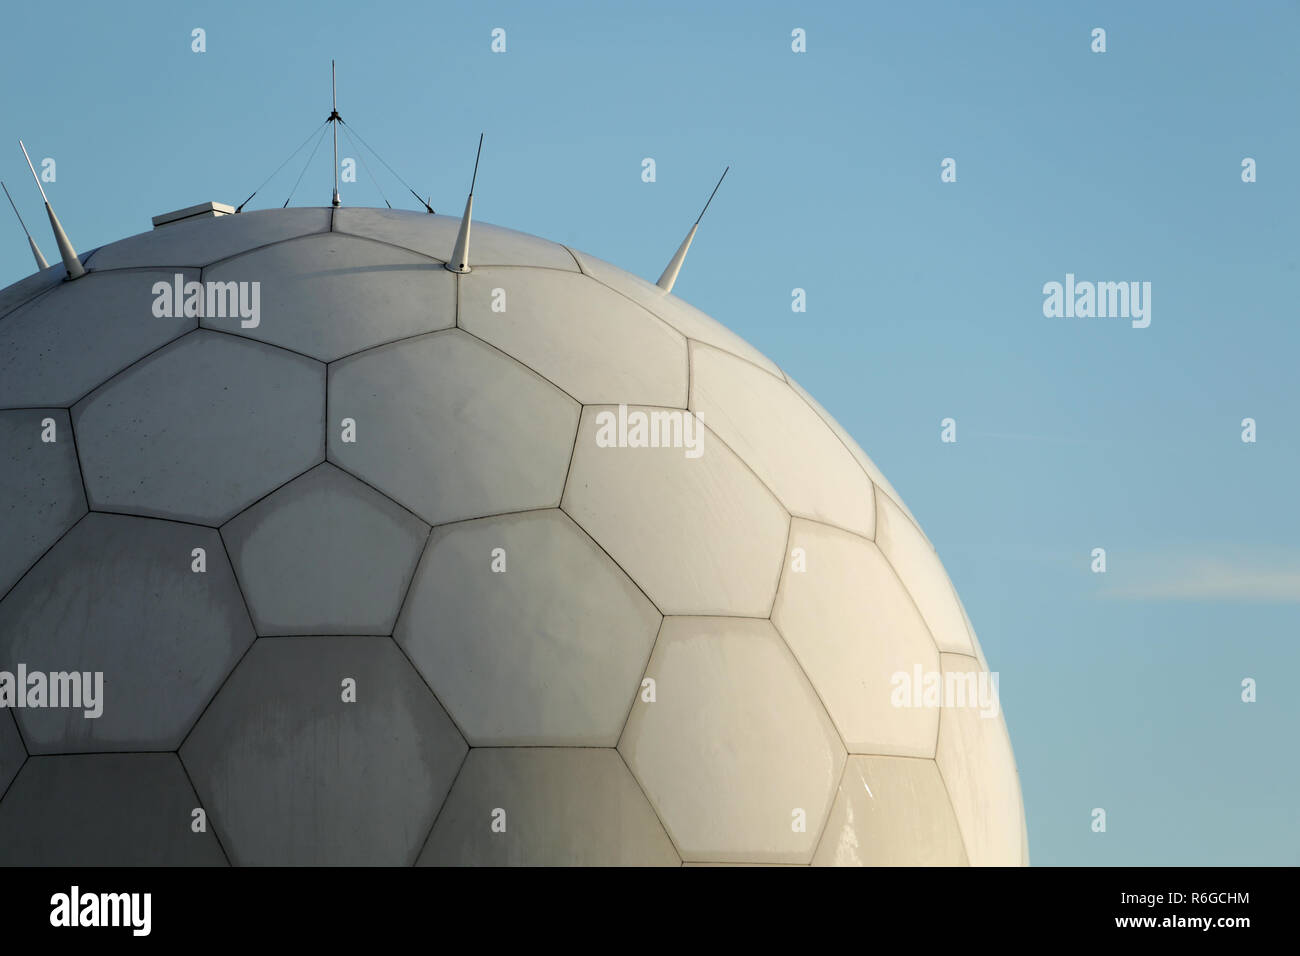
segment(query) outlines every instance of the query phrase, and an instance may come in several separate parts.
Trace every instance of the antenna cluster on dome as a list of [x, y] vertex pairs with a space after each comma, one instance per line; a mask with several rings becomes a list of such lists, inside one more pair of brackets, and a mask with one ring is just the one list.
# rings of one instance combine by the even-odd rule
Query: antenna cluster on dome
[[[459, 274], [471, 273], [469, 247], [471, 234], [474, 193], [484, 137], [481, 132], [468, 195], [450, 259], [444, 265], [447, 270]], [[40, 192], [69, 279], [80, 278], [86, 272], [46, 195], [24, 144], [19, 140], [20, 146]], [[691, 228], [656, 282], [657, 286], [667, 293], [672, 291], [702, 219], [731, 167], [727, 165]], [[333, 144], [333, 181], [331, 207], [340, 207], [338, 141], [338, 131], [344, 122], [338, 110], [336, 61], [331, 60], [331, 111], [324, 124], [331, 127]], [[351, 143], [353, 136], [383, 164], [431, 215], [435, 212], [427, 199], [422, 197], [353, 129], [344, 131]], [[232, 211], [239, 214], [265, 185], [315, 138], [318, 146], [325, 130], [318, 127], [262, 184]], [[38, 267], [42, 270], [48, 268], [48, 263], [28, 230], [6, 186], [4, 191], [20, 222]], [[283, 206], [288, 206], [302, 178], [300, 174]], [[391, 209], [391, 205], [384, 196], [385, 204]], [[313, 149], [307, 165], [317, 150]]]

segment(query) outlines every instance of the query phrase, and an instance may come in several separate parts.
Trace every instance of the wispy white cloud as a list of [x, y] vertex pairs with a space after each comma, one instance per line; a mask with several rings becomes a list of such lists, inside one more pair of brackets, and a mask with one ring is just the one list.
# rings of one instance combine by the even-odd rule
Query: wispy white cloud
[[968, 432], [969, 436], [1002, 440], [1058, 443], [1073, 444], [1112, 444], [1113, 440], [1071, 437], [1067, 436], [996, 432]]
[[1146, 558], [1133, 562], [1126, 571], [1117, 566], [1113, 554], [1102, 596], [1110, 598], [1182, 601], [1249, 601], [1271, 603], [1300, 603], [1300, 556], [1289, 554], [1238, 556], [1231, 558], [1180, 554]]

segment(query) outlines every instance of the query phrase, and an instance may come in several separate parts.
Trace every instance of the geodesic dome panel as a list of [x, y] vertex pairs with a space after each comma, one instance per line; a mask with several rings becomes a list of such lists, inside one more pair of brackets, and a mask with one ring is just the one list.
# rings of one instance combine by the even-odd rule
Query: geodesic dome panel
[[[89, 252], [87, 276], [65, 283], [61, 265], [0, 291], [0, 704], [17, 696], [16, 673], [44, 675], [45, 697], [0, 712], [0, 863], [752, 864], [977, 865], [1027, 862], [1019, 784], [1003, 716], [964, 700], [898, 697], [898, 674], [987, 680], [983, 651], [935, 550], [872, 461], [813, 399], [749, 343], [684, 301], [593, 256], [507, 229], [475, 223], [467, 275], [447, 272], [458, 219], [388, 210], [293, 208], [178, 223]], [[258, 283], [259, 314], [155, 314], [155, 286], [175, 278], [237, 297]], [[96, 673], [102, 675], [102, 716], [55, 703]], [[55, 819], [77, 821], [66, 837], [47, 837]]]

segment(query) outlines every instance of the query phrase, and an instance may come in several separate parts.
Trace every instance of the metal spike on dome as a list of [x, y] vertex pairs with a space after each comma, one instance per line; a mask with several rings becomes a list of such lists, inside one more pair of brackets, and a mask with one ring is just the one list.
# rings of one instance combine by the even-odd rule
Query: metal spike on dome
[[671, 292], [684, 261], [703, 216], [726, 175], [729, 170], [727, 166], [697, 219], [690, 229], [686, 237], [661, 275], [656, 284], [666, 292]]
[[483, 139], [481, 132], [470, 189], [462, 220], [450, 260], [445, 264], [445, 268], [456, 273], [463, 274], [471, 272], [468, 255], [473, 203], [473, 196]]
[[4, 191], [13, 209], [28, 240], [29, 244], [38, 266], [38, 270], [42, 271], [48, 268], [48, 263], [27, 228], [12, 198], [3, 182], [0, 180], [0, 186]]
[[78, 278], [86, 274], [86, 270], [82, 265], [73, 247], [46, 196], [40, 181], [24, 145], [20, 139], [20, 146], [35, 180], [41, 193], [47, 213], [69, 280]]

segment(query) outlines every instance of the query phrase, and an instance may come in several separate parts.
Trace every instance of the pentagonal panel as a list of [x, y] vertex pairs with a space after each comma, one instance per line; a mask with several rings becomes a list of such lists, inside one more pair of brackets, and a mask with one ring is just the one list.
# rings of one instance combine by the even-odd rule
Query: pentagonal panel
[[680, 861], [667, 835], [618, 754], [611, 749], [491, 748], [471, 751], [420, 858], [421, 865], [654, 866], [678, 866]]
[[211, 827], [195, 833], [193, 811], [201, 806], [175, 754], [105, 754], [32, 757], [0, 804], [0, 866], [172, 866], [223, 865], [227, 863]]
[[588, 254], [575, 250], [570, 250], [581, 265], [582, 271], [652, 312], [688, 338], [703, 342], [752, 362], [783, 381], [783, 376], [779, 368], [757, 349], [719, 322], [674, 295], [665, 292], [655, 284]]
[[0, 542], [0, 597], [87, 510], [69, 416], [64, 410], [0, 411]]
[[[462, 210], [458, 207], [453, 215], [430, 215], [426, 212], [351, 208], [341, 208], [335, 213], [334, 231], [367, 237], [401, 246], [444, 262], [450, 258], [460, 226]], [[493, 265], [524, 265], [578, 271], [573, 258], [563, 246], [531, 235], [474, 220], [472, 224], [469, 251], [470, 268]]]
[[0, 713], [0, 797], [2, 797], [23, 764], [27, 757], [18, 729], [11, 713]]
[[850, 756], [833, 807], [813, 863], [826, 866], [963, 866], [968, 863], [956, 819], [941, 777], [934, 760], [879, 756]]
[[255, 319], [243, 319], [238, 309], [224, 308], [224, 317], [208, 311], [200, 324], [288, 348], [327, 362], [378, 344], [455, 325], [455, 276], [424, 257], [391, 246], [329, 232], [265, 247], [221, 262], [203, 271], [205, 284], [219, 283], [228, 292], [249, 291], [257, 282], [259, 313]]
[[[390, 639], [382, 637], [285, 637], [260, 639], [233, 673], [182, 748], [181, 756], [234, 864], [242, 865], [412, 865], [465, 755], [466, 745], [438, 703]], [[344, 699], [351, 687], [355, 692], [354, 703]]]
[[390, 634], [429, 529], [414, 515], [332, 465], [324, 463], [281, 488], [229, 522], [221, 531], [259, 634]]
[[173, 223], [96, 249], [87, 259], [94, 269], [115, 269], [154, 266], [205, 266], [216, 261], [257, 247], [307, 234], [329, 231], [330, 208], [296, 208], [249, 211], [240, 214]]
[[325, 366], [299, 355], [221, 333], [199, 330], [146, 359], [78, 404], [73, 413], [90, 507], [218, 525], [324, 457]]
[[[434, 524], [499, 513], [559, 504], [580, 406], [541, 378], [492, 347], [456, 329], [371, 350], [331, 366], [329, 380], [330, 433], [329, 458]], [[355, 422], [355, 441], [344, 441], [340, 424], [345, 417]]]
[[657, 610], [617, 566], [562, 512], [551, 510], [460, 523], [434, 530], [395, 636], [474, 746], [518, 744], [613, 746], [617, 741], [661, 619]]
[[875, 540], [913, 598], [941, 651], [972, 654], [973, 648], [963, 614], [957, 603], [954, 590], [936, 552], [912, 522], [904, 515], [899, 506], [883, 493], [877, 495], [877, 528]]
[[769, 622], [730, 618], [666, 618], [646, 673], [655, 683], [655, 702], [636, 699], [619, 748], [659, 814], [684, 859], [741, 862], [809, 862], [827, 813], [846, 755], [830, 721], [792, 655]]
[[[968, 689], [965, 702], [955, 696], [941, 712], [936, 760], [948, 790], [972, 866], [1020, 866], [1028, 859], [1024, 841], [1023, 810], [1019, 780], [1000, 705], [989, 706], [978, 699], [972, 704]], [[973, 686], [978, 691], [982, 669], [975, 659], [965, 655], [943, 654], [942, 661], [946, 687]]]
[[890, 498], [916, 524], [915, 520], [906, 505], [885, 476], [844, 427], [801, 386], [787, 375], [787, 382], [832, 430], [837, 435], [869, 477], [873, 484]]
[[874, 531], [874, 488], [844, 445], [805, 402], [783, 382], [747, 362], [714, 348], [693, 343], [691, 408], [768, 486], [792, 514], [822, 521], [870, 537]]
[[[22, 662], [30, 673], [79, 672], [83, 689], [95, 690], [93, 674], [102, 673], [101, 716], [86, 717], [87, 706], [24, 708], [16, 712], [31, 753], [174, 749], [255, 635], [217, 533], [211, 529], [158, 520], [90, 513], [65, 535], [0, 603], [0, 667], [11, 670]], [[194, 549], [203, 549], [206, 571], [196, 573]]]
[[538, 269], [484, 268], [461, 278], [458, 324], [532, 368], [584, 404], [619, 402], [685, 407], [687, 387], [687, 356], [685, 339], [655, 316], [604, 286], [581, 274]]
[[[69, 406], [128, 365], [197, 326], [197, 318], [161, 317], [154, 315], [155, 285], [173, 285], [174, 273], [152, 270], [89, 274], [51, 291], [6, 317], [0, 324], [0, 406]], [[197, 271], [181, 269], [182, 282], [198, 279]]]
[[938, 706], [926, 706], [916, 685], [939, 670], [939, 654], [918, 611], [881, 552], [870, 542], [842, 531], [796, 518], [793, 522], [785, 569], [772, 618], [827, 708], [850, 752], [933, 757], [938, 724]]
[[[774, 597], [789, 520], [787, 513], [744, 463], [693, 417], [680, 411], [636, 407], [625, 409], [592, 406], [584, 408], [562, 507], [617, 561], [665, 614], [729, 614], [767, 618]], [[635, 447], [631, 424], [644, 414], [661, 437], [658, 447]], [[699, 440], [695, 448], [685, 439], [678, 448], [665, 438], [689, 435]]]

